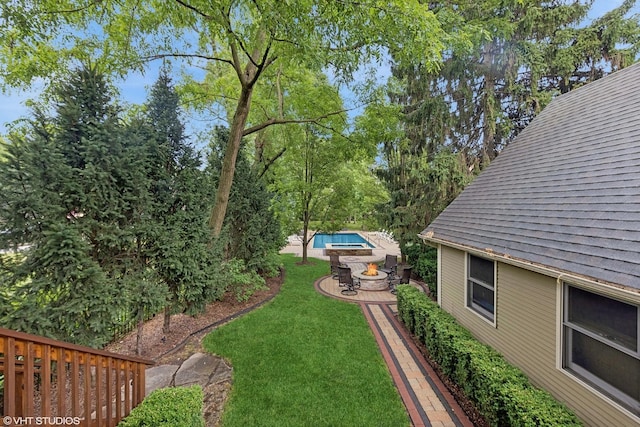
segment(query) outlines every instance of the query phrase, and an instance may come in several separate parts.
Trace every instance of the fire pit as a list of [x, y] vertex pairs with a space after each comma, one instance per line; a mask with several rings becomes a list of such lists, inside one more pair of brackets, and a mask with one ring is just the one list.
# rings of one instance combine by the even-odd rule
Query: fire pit
[[376, 264], [368, 264], [367, 269], [363, 271], [359, 272], [356, 269], [352, 275], [360, 280], [361, 290], [377, 291], [382, 290], [387, 290], [388, 288], [387, 273], [378, 270]]

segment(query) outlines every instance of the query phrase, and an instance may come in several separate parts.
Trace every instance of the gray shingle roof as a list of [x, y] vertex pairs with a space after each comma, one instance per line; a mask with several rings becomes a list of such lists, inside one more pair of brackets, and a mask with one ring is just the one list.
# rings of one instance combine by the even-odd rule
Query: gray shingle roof
[[436, 240], [467, 246], [585, 276], [601, 281], [640, 289], [640, 64], [636, 64], [554, 99], [510, 145], [421, 234], [432, 236]]

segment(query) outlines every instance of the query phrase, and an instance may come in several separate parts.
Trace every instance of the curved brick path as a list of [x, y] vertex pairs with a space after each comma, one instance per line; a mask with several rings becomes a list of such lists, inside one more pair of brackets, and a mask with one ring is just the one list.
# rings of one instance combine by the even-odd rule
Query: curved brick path
[[360, 291], [354, 296], [345, 296], [341, 294], [337, 281], [328, 276], [316, 281], [315, 286], [319, 292], [328, 296], [359, 304], [373, 332], [392, 377], [406, 407], [413, 426], [435, 426], [439, 427], [460, 426], [469, 427], [473, 426], [453, 397], [431, 368], [397, 319], [396, 312], [396, 296], [387, 291]]

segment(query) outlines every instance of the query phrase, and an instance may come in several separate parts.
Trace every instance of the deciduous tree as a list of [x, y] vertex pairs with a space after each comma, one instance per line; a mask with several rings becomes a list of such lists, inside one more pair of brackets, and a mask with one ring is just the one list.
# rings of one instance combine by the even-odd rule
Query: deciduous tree
[[413, 62], [417, 57], [430, 70], [438, 63], [443, 48], [455, 39], [443, 31], [438, 16], [419, 0], [365, 1], [340, 0], [263, 1], [233, 0], [152, 1], [143, 5], [133, 0], [113, 0], [88, 3], [76, 0], [44, 0], [35, 4], [9, 3], [2, 8], [2, 24], [7, 30], [0, 35], [0, 73], [5, 76], [5, 83], [30, 82], [33, 78], [64, 67], [68, 58], [88, 55], [100, 59], [101, 63], [114, 63], [127, 67], [139, 66], [143, 61], [161, 58], [181, 58], [208, 69], [207, 76], [200, 86], [201, 101], [211, 104], [222, 102], [217, 83], [221, 75], [219, 65], [228, 68], [236, 78], [233, 93], [223, 93], [233, 106], [227, 110], [230, 131], [214, 206], [209, 220], [214, 236], [220, 233], [227, 208], [238, 153], [242, 137], [287, 119], [276, 118], [258, 123], [248, 123], [254, 91], [268, 73], [275, 76], [279, 67], [288, 68], [300, 67], [316, 71], [331, 67], [339, 77], [348, 78], [361, 64], [380, 59], [389, 51], [398, 62]]

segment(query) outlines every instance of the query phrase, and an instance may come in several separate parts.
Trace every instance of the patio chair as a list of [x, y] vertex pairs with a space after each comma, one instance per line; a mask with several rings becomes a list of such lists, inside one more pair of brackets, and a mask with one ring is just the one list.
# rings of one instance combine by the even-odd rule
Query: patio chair
[[401, 276], [396, 276], [390, 279], [389, 280], [389, 289], [392, 294], [396, 294], [396, 286], [400, 284], [409, 284], [412, 271], [412, 266], [408, 266], [404, 268]]
[[341, 292], [343, 295], [347, 295], [352, 296], [357, 294], [357, 290], [355, 290], [361, 286], [358, 280], [353, 278], [351, 274], [351, 269], [348, 267], [338, 266], [338, 276], [339, 286], [342, 286], [346, 289], [342, 289]]
[[387, 274], [391, 278], [396, 276], [397, 274], [397, 256], [395, 255], [390, 255], [386, 254], [385, 261], [383, 267], [379, 268], [379, 270]]
[[331, 274], [333, 279], [338, 279], [339, 274], [338, 271], [338, 267], [343, 266], [341, 267], [346, 267], [346, 265], [340, 262], [339, 257], [339, 255], [330, 255], [330, 266]]

